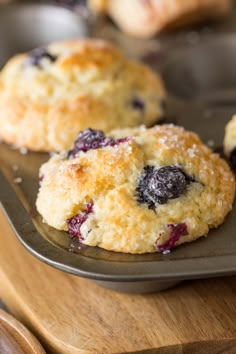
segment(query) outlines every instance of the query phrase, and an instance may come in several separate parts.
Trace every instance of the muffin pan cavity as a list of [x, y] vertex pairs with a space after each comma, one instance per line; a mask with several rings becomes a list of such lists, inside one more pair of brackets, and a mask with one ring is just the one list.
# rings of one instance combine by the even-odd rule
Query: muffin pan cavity
[[170, 94], [183, 100], [190, 100], [199, 101], [206, 104], [221, 106], [236, 106], [236, 72], [235, 68], [236, 58], [236, 36], [224, 34], [213, 38], [204, 40], [193, 46], [171, 53], [163, 68], [163, 76], [168, 90]]

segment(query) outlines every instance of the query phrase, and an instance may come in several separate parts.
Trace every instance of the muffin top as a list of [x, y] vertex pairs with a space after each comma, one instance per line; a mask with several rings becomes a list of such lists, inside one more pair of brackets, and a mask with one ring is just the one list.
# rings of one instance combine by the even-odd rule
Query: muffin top
[[179, 244], [192, 241], [208, 233], [209, 229], [219, 226], [231, 209], [235, 190], [234, 178], [226, 162], [202, 143], [196, 134], [184, 130], [183, 128], [171, 125], [164, 125], [148, 129], [144, 127], [117, 130], [106, 135], [102, 132], [88, 129], [80, 133], [73, 147], [68, 152], [57, 154], [41, 167], [40, 173], [41, 185], [38, 195], [36, 205], [45, 222], [57, 229], [68, 231], [71, 237], [78, 237], [82, 243], [118, 252], [136, 253], [161, 252], [167, 251]]
[[136, 126], [142, 124], [148, 125], [152, 124], [162, 117], [164, 104], [165, 94], [162, 82], [159, 76], [141, 63], [131, 61], [124, 57], [120, 51], [106, 41], [94, 39], [79, 39], [54, 43], [45, 48], [38, 48], [29, 53], [17, 55], [8, 61], [0, 75], [0, 135], [2, 139], [19, 147], [23, 146], [33, 150], [52, 151], [60, 151], [69, 148], [71, 143], [76, 137], [78, 132], [89, 127], [106, 131], [116, 128]]

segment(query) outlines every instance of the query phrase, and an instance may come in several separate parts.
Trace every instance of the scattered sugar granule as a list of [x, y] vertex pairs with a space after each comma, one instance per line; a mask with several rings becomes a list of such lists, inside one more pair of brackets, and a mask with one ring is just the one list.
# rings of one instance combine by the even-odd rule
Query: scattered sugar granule
[[187, 150], [189, 157], [191, 157], [192, 158], [196, 156], [195, 151], [195, 149], [194, 148], [190, 148]]
[[215, 144], [214, 140], [211, 139], [207, 141], [207, 145], [210, 147], [214, 147], [215, 145]]
[[19, 149], [20, 153], [24, 155], [28, 153], [28, 149], [24, 147], [22, 147]]
[[159, 140], [160, 145], [161, 144], [165, 144], [167, 140], [167, 137], [161, 137]]
[[17, 171], [19, 167], [18, 166], [14, 164], [13, 166], [12, 164], [12, 169], [13, 171]]
[[21, 177], [17, 177], [15, 178], [14, 179], [14, 183], [19, 184], [22, 182], [22, 178]]
[[164, 255], [170, 254], [172, 252], [169, 250], [165, 250], [161, 253]]
[[147, 129], [145, 125], [141, 125], [139, 128], [141, 132], [145, 132]]

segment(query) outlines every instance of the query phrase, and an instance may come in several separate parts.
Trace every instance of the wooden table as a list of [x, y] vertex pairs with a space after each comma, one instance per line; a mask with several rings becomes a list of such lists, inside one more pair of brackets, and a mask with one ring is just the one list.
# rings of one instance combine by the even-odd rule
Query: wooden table
[[1, 211], [0, 213], [0, 296], [12, 313], [34, 333], [49, 353], [107, 353], [129, 353], [133, 352], [167, 354], [203, 354], [220, 353], [227, 354], [236, 353], [236, 277], [185, 282], [175, 288], [157, 294], [141, 295], [130, 295], [117, 293], [103, 288], [88, 280], [63, 273], [44, 264], [29, 254], [18, 241]]

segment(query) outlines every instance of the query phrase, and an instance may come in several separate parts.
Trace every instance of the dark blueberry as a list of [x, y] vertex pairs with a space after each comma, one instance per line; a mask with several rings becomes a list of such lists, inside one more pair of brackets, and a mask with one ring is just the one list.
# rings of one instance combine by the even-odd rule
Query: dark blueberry
[[85, 152], [92, 149], [97, 149], [102, 148], [108, 146], [113, 146], [118, 145], [129, 140], [130, 138], [128, 137], [119, 139], [115, 139], [108, 137], [105, 136], [103, 131], [99, 130], [94, 130], [90, 128], [87, 129], [79, 133], [78, 137], [75, 142], [74, 145], [73, 149], [68, 152], [68, 157], [73, 158], [81, 151]]
[[154, 209], [156, 203], [163, 204], [167, 203], [169, 199], [173, 199], [177, 198], [182, 195], [185, 191], [186, 187], [189, 182], [194, 180], [192, 178], [187, 176], [179, 167], [173, 166], [166, 166], [158, 169], [153, 166], [146, 166], [142, 175], [141, 175], [137, 189], [138, 195], [138, 202], [147, 204], [149, 208]]
[[79, 213], [71, 218], [67, 220], [67, 223], [69, 235], [73, 238], [76, 237], [78, 237], [81, 242], [84, 240], [84, 239], [81, 234], [81, 227], [86, 220], [87, 220], [89, 216], [93, 211], [93, 203], [91, 202], [86, 205], [86, 209], [83, 212]]
[[140, 98], [136, 96], [136, 97], [133, 98], [131, 102], [132, 107], [137, 110], [142, 111], [144, 111], [145, 107], [145, 105], [144, 101]]
[[230, 164], [233, 170], [236, 171], [236, 147], [231, 151], [229, 161], [230, 159]]
[[87, 151], [91, 149], [96, 149], [100, 147], [105, 146], [113, 139], [109, 138], [106, 138], [103, 132], [103, 131], [98, 130], [94, 130], [90, 128], [79, 133], [78, 137], [77, 138], [74, 143], [74, 149], [69, 153], [73, 155], [80, 151], [86, 152]]
[[46, 58], [52, 62], [56, 61], [57, 59], [57, 57], [49, 53], [46, 48], [40, 47], [41, 48], [37, 48], [31, 51], [28, 57], [25, 61], [25, 65], [28, 66], [36, 66], [39, 68], [41, 68], [41, 60], [45, 58]]
[[181, 237], [181, 236], [185, 236], [188, 235], [188, 232], [186, 223], [182, 223], [178, 224], [168, 224], [168, 228], [170, 229], [170, 236], [169, 238], [164, 244], [156, 246], [157, 250], [157, 251], [162, 252], [168, 251], [175, 247], [176, 244]]

